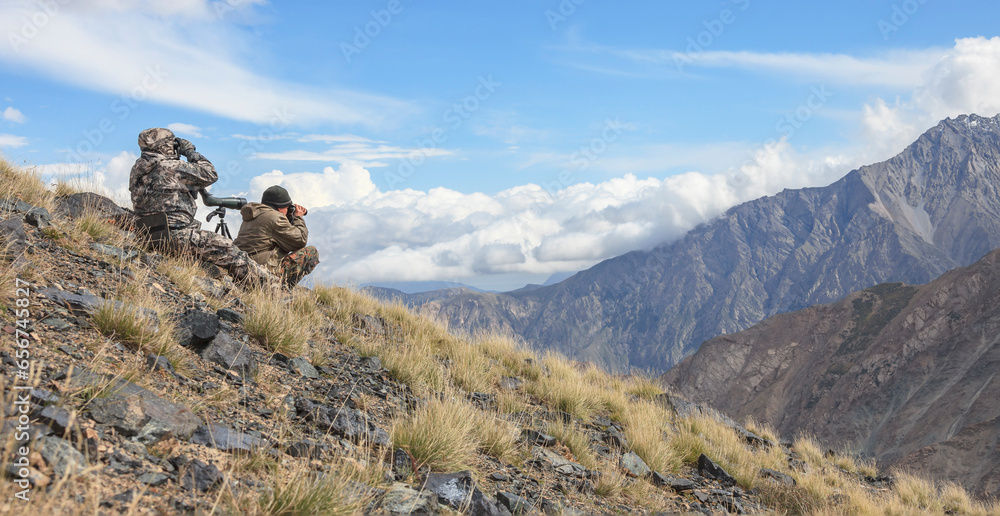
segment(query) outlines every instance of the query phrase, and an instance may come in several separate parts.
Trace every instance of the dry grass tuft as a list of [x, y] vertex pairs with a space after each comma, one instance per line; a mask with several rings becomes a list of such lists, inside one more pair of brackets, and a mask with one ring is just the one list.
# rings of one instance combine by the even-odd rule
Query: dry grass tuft
[[604, 498], [615, 498], [621, 495], [629, 479], [617, 470], [613, 465], [607, 464], [601, 470], [600, 475], [594, 482], [594, 486], [595, 494]]
[[38, 172], [25, 170], [12, 164], [0, 155], [0, 197], [13, 197], [35, 206], [45, 208], [51, 212], [54, 207], [55, 195], [46, 186]]
[[443, 341], [443, 354], [448, 360], [448, 370], [451, 380], [455, 386], [467, 392], [487, 392], [494, 388], [500, 379], [499, 369], [493, 366], [493, 362], [475, 342], [465, 342], [452, 338]]
[[666, 425], [670, 418], [670, 414], [663, 407], [648, 401], [640, 401], [633, 404], [624, 415], [623, 420], [625, 436], [632, 451], [641, 457], [649, 467], [659, 472], [676, 471], [681, 465], [681, 457], [671, 445], [667, 438], [667, 429]]
[[205, 274], [198, 259], [192, 256], [171, 254], [165, 255], [157, 268], [157, 270], [171, 281], [178, 290], [186, 294], [190, 294], [200, 290], [197, 278]]
[[517, 439], [520, 430], [510, 422], [496, 414], [477, 410], [472, 432], [479, 444], [479, 450], [486, 454], [502, 460], [508, 460], [516, 455], [517, 447]]
[[649, 400], [653, 400], [664, 393], [664, 388], [655, 378], [643, 374], [639, 374], [629, 378], [630, 385], [626, 388], [626, 392], [641, 399]]
[[311, 471], [303, 465], [297, 466], [285, 474], [275, 475], [275, 481], [272, 489], [260, 494], [250, 492], [230, 501], [231, 512], [254, 516], [349, 515], [361, 513], [373, 497], [371, 491], [359, 481], [363, 480], [349, 463], [334, 464], [330, 472], [322, 473]]
[[248, 305], [245, 326], [246, 332], [268, 349], [292, 357], [301, 356], [307, 348], [307, 341], [313, 336], [312, 316], [297, 309], [295, 304], [288, 299], [268, 289], [258, 289], [245, 292], [244, 300]]
[[596, 470], [600, 465], [597, 455], [591, 445], [591, 440], [589, 436], [577, 426], [572, 423], [568, 424], [561, 421], [547, 425], [546, 432], [554, 437], [569, 449], [575, 458], [576, 462], [592, 470]]
[[434, 471], [454, 471], [472, 468], [474, 464], [474, 453], [480, 445], [476, 436], [476, 422], [479, 411], [466, 402], [450, 398], [444, 400], [432, 399], [411, 415], [395, 424], [392, 431], [392, 440], [395, 446], [405, 448], [421, 466], [428, 466]]

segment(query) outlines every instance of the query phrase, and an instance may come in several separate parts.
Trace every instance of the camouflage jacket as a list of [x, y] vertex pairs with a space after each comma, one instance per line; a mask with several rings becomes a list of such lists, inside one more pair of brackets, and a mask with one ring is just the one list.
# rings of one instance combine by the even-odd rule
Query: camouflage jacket
[[243, 221], [234, 244], [240, 249], [248, 253], [252, 259], [274, 271], [285, 256], [306, 246], [308, 238], [308, 230], [303, 219], [296, 216], [292, 222], [285, 216], [272, 207], [259, 203], [252, 202], [244, 206], [241, 210]]
[[129, 187], [135, 213], [140, 217], [157, 213], [166, 213], [170, 228], [200, 227], [201, 223], [194, 219], [197, 207], [196, 200], [197, 190], [213, 184], [219, 178], [212, 163], [196, 152], [191, 161], [186, 162], [164, 145], [144, 147], [140, 141], [142, 154], [131, 169]]

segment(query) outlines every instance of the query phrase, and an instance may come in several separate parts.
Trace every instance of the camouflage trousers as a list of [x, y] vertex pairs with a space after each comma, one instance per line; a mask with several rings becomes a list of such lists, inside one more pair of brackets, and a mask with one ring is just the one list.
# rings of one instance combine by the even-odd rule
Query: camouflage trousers
[[284, 279], [286, 285], [290, 288], [295, 286], [305, 276], [312, 272], [319, 263], [318, 252], [316, 248], [312, 246], [308, 246], [288, 254], [280, 262], [278, 268], [277, 275]]
[[219, 234], [195, 228], [170, 229], [170, 250], [176, 253], [194, 256], [198, 259], [212, 263], [228, 271], [235, 280], [259, 286], [267, 285], [280, 288], [280, 280], [272, 274], [264, 267], [254, 261], [243, 251], [234, 246], [231, 240]]

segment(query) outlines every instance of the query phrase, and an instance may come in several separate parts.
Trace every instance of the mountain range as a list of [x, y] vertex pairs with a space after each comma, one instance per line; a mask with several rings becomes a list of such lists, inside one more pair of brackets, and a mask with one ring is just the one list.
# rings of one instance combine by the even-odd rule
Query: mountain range
[[772, 317], [746, 330], [706, 341], [697, 352], [663, 375], [662, 380], [684, 396], [709, 404], [735, 418], [752, 417], [773, 426], [783, 435], [810, 434], [831, 446], [873, 456], [882, 467], [901, 466], [926, 476], [956, 482], [982, 496], [995, 496], [1000, 490], [1000, 316], [1000, 250], [995, 250], [973, 265], [953, 270], [927, 285], [882, 284], [847, 296], [838, 302]]
[[928, 283], [950, 269], [971, 264], [1000, 245], [1000, 117], [962, 116], [941, 121], [892, 159], [857, 169], [827, 187], [787, 190], [733, 207], [711, 222], [696, 227], [679, 240], [609, 259], [554, 285], [500, 294], [451, 289], [412, 296], [393, 294], [425, 314], [460, 330], [509, 330], [540, 348], [555, 349], [575, 359], [592, 361], [615, 372], [636, 368], [666, 371], [710, 338], [742, 330], [774, 315], [840, 299], [849, 293], [887, 282]]

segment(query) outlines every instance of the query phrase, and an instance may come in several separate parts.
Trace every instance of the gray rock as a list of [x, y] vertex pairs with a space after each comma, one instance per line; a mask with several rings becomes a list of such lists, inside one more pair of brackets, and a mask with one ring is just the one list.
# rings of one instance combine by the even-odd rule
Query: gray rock
[[130, 261], [138, 257], [139, 255], [138, 251], [132, 250], [126, 251], [117, 247], [98, 243], [92, 243], [90, 247], [102, 254], [116, 259], [122, 261]]
[[517, 390], [522, 386], [523, 381], [518, 378], [514, 377], [502, 377], [499, 383], [499, 388], [502, 390]]
[[83, 370], [77, 370], [70, 381], [73, 386], [84, 387], [108, 387], [104, 390], [111, 392], [109, 396], [96, 398], [90, 402], [90, 416], [99, 423], [109, 425], [125, 436], [134, 436], [145, 442], [154, 441], [168, 433], [180, 439], [188, 439], [199, 425], [200, 421], [188, 408], [180, 404], [168, 401], [141, 387], [130, 382], [108, 378]]
[[225, 288], [217, 283], [215, 280], [204, 278], [199, 276], [194, 278], [194, 280], [200, 290], [211, 296], [218, 298], [224, 298], [227, 292]]
[[179, 482], [181, 486], [190, 491], [199, 491], [203, 492], [208, 491], [218, 486], [224, 481], [224, 477], [220, 470], [213, 464], [208, 464], [196, 459], [183, 466], [179, 478]]
[[163, 370], [169, 372], [167, 373], [175, 374], [175, 370], [167, 357], [158, 355], [147, 355], [146, 362], [147, 366], [152, 370]]
[[757, 475], [760, 477], [765, 478], [789, 487], [797, 485], [795, 479], [789, 475], [777, 471], [772, 469], [765, 468], [761, 468]]
[[563, 475], [581, 478], [588, 476], [588, 471], [584, 466], [566, 459], [551, 450], [537, 446], [532, 446], [532, 453], [539, 466], [546, 466], [550, 467], [555, 471]]
[[499, 516], [500, 512], [495, 503], [483, 495], [476, 485], [470, 470], [449, 474], [429, 473], [421, 490], [428, 490], [437, 495], [439, 504], [450, 506], [454, 510], [466, 510], [469, 514]]
[[524, 514], [533, 509], [529, 501], [515, 494], [507, 492], [497, 492], [497, 501], [514, 515]]
[[205, 348], [200, 354], [203, 359], [221, 366], [227, 369], [233, 369], [241, 372], [241, 375], [246, 376], [257, 370], [257, 362], [251, 355], [246, 345], [233, 339], [229, 334], [223, 332], [218, 334]]
[[700, 454], [698, 461], [698, 468], [699, 474], [707, 478], [717, 480], [724, 485], [735, 485], [737, 481], [720, 466], [713, 461], [704, 454]]
[[629, 452], [624, 454], [623, 454], [620, 460], [620, 465], [626, 472], [629, 476], [641, 478], [645, 478], [653, 472], [651, 470], [646, 464], [638, 455], [633, 452]]
[[73, 327], [73, 325], [64, 319], [54, 316], [50, 316], [40, 321], [41, 323], [50, 326], [53, 330], [60, 331], [64, 331]]
[[414, 467], [414, 462], [413, 458], [405, 449], [397, 448], [393, 454], [393, 461], [392, 463], [394, 475], [396, 480], [401, 480], [407, 478], [413, 473]]
[[24, 221], [30, 225], [40, 229], [48, 228], [51, 225], [52, 217], [50, 213], [44, 208], [37, 207], [29, 210], [24, 216]]
[[603, 434], [603, 441], [620, 449], [628, 449], [628, 442], [618, 429], [612, 426]]
[[152, 487], [158, 487], [164, 485], [169, 481], [170, 477], [165, 474], [157, 472], [148, 472], [137, 477], [137, 481], [141, 483], [146, 484]]
[[107, 398], [95, 398], [90, 404], [90, 416], [99, 423], [112, 426], [119, 432], [126, 436], [137, 436], [149, 421], [150, 417], [146, 415], [141, 398], [115, 395]]
[[293, 443], [286, 447], [285, 452], [292, 457], [302, 457], [319, 460], [323, 459], [329, 449], [328, 445], [309, 440], [304, 440]]
[[461, 508], [469, 499], [475, 486], [471, 471], [468, 470], [450, 474], [432, 473], [428, 474], [421, 489], [430, 491], [437, 495], [439, 503], [455, 509]]
[[183, 345], [191, 347], [197, 350], [202, 350], [219, 334], [220, 328], [220, 320], [219, 315], [198, 310], [189, 310], [178, 319], [176, 332], [179, 342]]
[[61, 400], [59, 396], [45, 389], [33, 388], [30, 392], [31, 399], [36, 403], [41, 404], [50, 404], [57, 403]]
[[365, 413], [357, 410], [341, 406], [334, 407], [315, 403], [305, 398], [296, 398], [294, 403], [297, 414], [314, 423], [317, 428], [324, 432], [340, 436], [357, 443], [361, 442], [382, 447], [390, 446], [389, 434], [370, 421]]
[[222, 320], [238, 325], [243, 324], [245, 317], [241, 314], [231, 309], [227, 308], [222, 308], [217, 311], [218, 317]]
[[41, 454], [47, 464], [52, 468], [54, 477], [59, 479], [82, 472], [87, 467], [87, 461], [83, 454], [76, 450], [70, 442], [53, 436], [44, 436], [35, 441], [35, 450]]
[[108, 198], [91, 192], [83, 192], [56, 199], [55, 215], [62, 217], [66, 216], [77, 218], [86, 213], [96, 213], [107, 219], [125, 222], [132, 217], [129, 213]]
[[532, 429], [522, 429], [520, 436], [521, 441], [545, 447], [551, 447], [557, 444], [556, 438], [550, 435], [542, 433]]
[[385, 322], [383, 318], [357, 313], [355, 313], [352, 318], [355, 327], [366, 333], [373, 335], [382, 336], [386, 335]]
[[29, 238], [23, 227], [23, 222], [19, 219], [9, 219], [0, 222], [0, 250], [9, 257], [19, 256], [26, 249]]
[[328, 417], [333, 416], [328, 426], [329, 432], [357, 442], [363, 442], [377, 446], [386, 447], [390, 445], [389, 434], [377, 426], [367, 418], [365, 414], [359, 411], [345, 408], [334, 414], [327, 413]]
[[215, 423], [201, 426], [194, 432], [189, 440], [190, 443], [214, 448], [224, 451], [235, 452], [251, 452], [267, 445], [265, 441], [252, 435], [236, 430], [228, 426]]
[[651, 476], [654, 485], [670, 488], [679, 494], [683, 492], [693, 491], [696, 485], [693, 481], [684, 478], [676, 477], [669, 475], [664, 475], [654, 471]]
[[[106, 301], [99, 297], [88, 292], [74, 293], [69, 292], [50, 287], [38, 289], [37, 293], [45, 297], [54, 303], [67, 308], [75, 315], [82, 316], [91, 314], [100, 307], [102, 303], [111, 302], [119, 309], [125, 305], [120, 301], [114, 300]], [[155, 312], [143, 308], [143, 312], [151, 322], [158, 322]]]
[[377, 372], [382, 370], [383, 365], [379, 358], [375, 356], [369, 356], [367, 357], [362, 357], [359, 362], [361, 368], [366, 371], [371, 372]]
[[25, 213], [36, 207], [17, 198], [8, 197], [0, 199], [0, 211], [5, 212], [16, 212]]
[[314, 379], [319, 378], [319, 374], [306, 357], [296, 357], [289, 360], [289, 369], [293, 372], [307, 378]]
[[391, 515], [435, 515], [439, 513], [439, 509], [436, 495], [429, 491], [417, 491], [401, 483], [394, 483], [386, 492], [381, 501], [382, 510]]
[[55, 405], [51, 405], [42, 409], [37, 417], [38, 421], [49, 426], [58, 434], [62, 434], [76, 426], [76, 413]]

